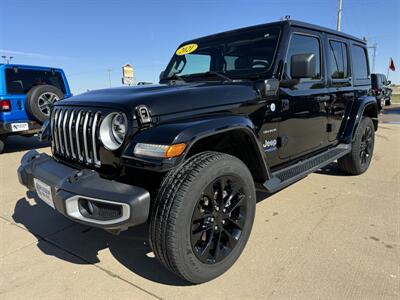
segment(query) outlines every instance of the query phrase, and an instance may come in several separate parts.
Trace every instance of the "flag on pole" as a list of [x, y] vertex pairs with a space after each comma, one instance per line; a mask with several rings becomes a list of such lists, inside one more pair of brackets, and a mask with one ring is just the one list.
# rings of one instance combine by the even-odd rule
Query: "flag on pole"
[[392, 58], [390, 58], [390, 62], [389, 67], [390, 70], [395, 71], [395, 67], [394, 62]]

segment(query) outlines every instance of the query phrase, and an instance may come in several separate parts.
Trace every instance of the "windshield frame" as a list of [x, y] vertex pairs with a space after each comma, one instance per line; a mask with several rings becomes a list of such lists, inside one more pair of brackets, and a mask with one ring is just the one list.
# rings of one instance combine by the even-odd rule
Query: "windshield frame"
[[[200, 44], [209, 42], [213, 42], [229, 37], [233, 35], [242, 36], [248, 33], [257, 31], [278, 30], [278, 36], [276, 40], [276, 43], [271, 62], [268, 68], [263, 69], [258, 72], [249, 72], [244, 69], [241, 71], [234, 74], [222, 71], [221, 69], [216, 71], [232, 79], [248, 79], [261, 78], [268, 77], [268, 74], [270, 74], [272, 68], [275, 64], [277, 54], [282, 38], [283, 27], [275, 24], [271, 25], [264, 26], [256, 26], [251, 28], [239, 29], [231, 31], [219, 33], [214, 35], [204, 37], [196, 39], [190, 40], [180, 44], [177, 49], [189, 44], [196, 43]], [[222, 80], [217, 76], [214, 77], [210, 76], [206, 76], [207, 78], [200, 76], [205, 72], [199, 72], [197, 73], [192, 73], [187, 75], [183, 75], [177, 74], [185, 81], [193, 81], [200, 80], [204, 81], [205, 79], [212, 80]], [[160, 83], [167, 82], [171, 80], [167, 77], [172, 68], [174, 63], [178, 56], [175, 51], [163, 73], [163, 77], [160, 79]], [[215, 71], [214, 69], [209, 71]]]

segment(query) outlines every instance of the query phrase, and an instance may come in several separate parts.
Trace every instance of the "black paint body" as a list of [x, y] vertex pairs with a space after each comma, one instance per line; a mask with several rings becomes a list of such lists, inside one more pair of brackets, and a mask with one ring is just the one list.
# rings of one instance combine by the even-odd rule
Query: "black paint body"
[[[367, 112], [373, 119], [377, 128], [376, 99], [367, 95], [371, 87], [370, 81], [358, 81], [353, 78], [342, 80], [334, 80], [329, 77], [330, 72], [327, 57], [329, 40], [338, 40], [347, 44], [350, 53], [352, 43], [365, 48], [365, 42], [345, 34], [305, 23], [293, 21], [283, 21], [274, 23], [241, 29], [235, 31], [250, 31], [264, 27], [279, 27], [281, 32], [272, 67], [260, 77], [255, 79], [229, 82], [214, 78], [192, 82], [185, 82], [161, 80], [159, 85], [148, 85], [133, 87], [123, 87], [89, 92], [61, 101], [57, 106], [91, 107], [101, 111], [122, 111], [128, 116], [129, 133], [122, 148], [113, 152], [100, 148], [100, 158], [102, 165], [99, 171], [102, 176], [120, 178], [128, 176], [132, 184], [143, 174], [158, 176], [177, 166], [194, 153], [223, 140], [229, 135], [228, 154], [237, 150], [245, 156], [244, 160], [252, 172], [256, 182], [262, 183], [269, 178], [272, 172], [341, 143], [350, 143], [362, 115]], [[291, 83], [286, 80], [283, 72], [291, 36], [295, 33], [316, 36], [321, 44], [322, 79], [316, 81]], [[188, 145], [183, 155], [177, 158], [162, 159], [135, 157], [133, 151], [137, 142], [168, 145], [184, 142]], [[136, 115], [136, 108], [140, 105], [146, 105], [153, 119], [150, 125], [141, 126]], [[279, 89], [272, 95], [265, 92], [265, 83], [266, 79], [277, 79], [280, 83]], [[61, 156], [54, 155], [59, 161], [81, 168], [86, 167], [66, 160]], [[228, 35], [232, 32], [226, 32], [212, 37]]]

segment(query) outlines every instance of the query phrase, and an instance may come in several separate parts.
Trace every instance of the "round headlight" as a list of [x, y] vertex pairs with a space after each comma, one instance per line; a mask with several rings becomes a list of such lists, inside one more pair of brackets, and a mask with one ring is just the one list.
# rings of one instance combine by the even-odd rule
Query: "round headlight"
[[122, 144], [125, 138], [127, 131], [127, 119], [124, 113], [112, 113], [107, 115], [101, 124], [100, 129], [100, 138], [105, 148], [112, 151], [117, 150]]

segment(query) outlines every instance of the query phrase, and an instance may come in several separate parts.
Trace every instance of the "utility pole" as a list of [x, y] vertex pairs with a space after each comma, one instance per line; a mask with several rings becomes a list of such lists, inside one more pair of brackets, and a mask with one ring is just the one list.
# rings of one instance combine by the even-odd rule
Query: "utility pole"
[[372, 58], [372, 73], [375, 73], [375, 63], [376, 55], [377, 43], [375, 43], [371, 46], [367, 47], [369, 49], [373, 49]]
[[342, 8], [342, 0], [339, 0], [338, 7], [337, 23], [337, 31], [341, 31], [341, 24]]
[[107, 69], [109, 80], [109, 86], [111, 89], [111, 73], [112, 69]]
[[2, 57], [6, 62], [6, 64], [9, 64], [10, 62], [14, 57], [12, 56], [8, 56], [8, 57], [4, 55]]

